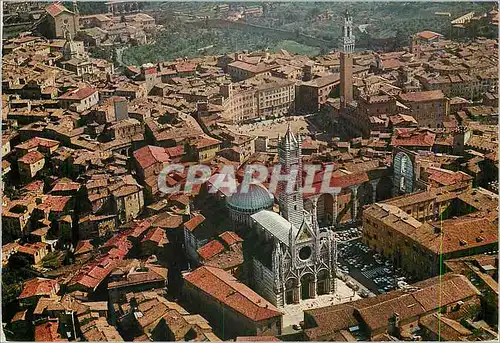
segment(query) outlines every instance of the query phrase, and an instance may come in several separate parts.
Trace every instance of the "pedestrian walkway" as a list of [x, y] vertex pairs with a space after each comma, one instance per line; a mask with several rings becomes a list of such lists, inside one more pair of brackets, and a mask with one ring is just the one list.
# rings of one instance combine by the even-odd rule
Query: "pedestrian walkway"
[[293, 325], [297, 325], [304, 320], [304, 310], [313, 309], [360, 299], [360, 296], [347, 286], [346, 283], [339, 279], [336, 279], [336, 290], [335, 294], [330, 294], [318, 296], [314, 299], [303, 300], [298, 304], [294, 304], [286, 305], [282, 310], [283, 314], [283, 328]]

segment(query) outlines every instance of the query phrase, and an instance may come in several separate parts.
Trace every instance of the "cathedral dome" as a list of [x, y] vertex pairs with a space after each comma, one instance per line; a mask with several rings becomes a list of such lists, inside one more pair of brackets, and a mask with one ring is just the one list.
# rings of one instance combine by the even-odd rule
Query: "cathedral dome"
[[254, 213], [259, 211], [263, 209], [267, 209], [272, 207], [274, 203], [274, 197], [268, 190], [261, 186], [252, 183], [249, 187], [248, 192], [242, 193], [239, 186], [236, 193], [232, 194], [227, 200], [227, 204], [229, 208], [239, 211], [244, 212]]

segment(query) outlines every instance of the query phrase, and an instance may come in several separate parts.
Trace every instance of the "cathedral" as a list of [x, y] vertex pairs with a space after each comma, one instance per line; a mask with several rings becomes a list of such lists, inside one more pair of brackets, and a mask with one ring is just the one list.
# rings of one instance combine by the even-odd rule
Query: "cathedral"
[[[272, 303], [279, 307], [298, 303], [302, 300], [313, 298], [317, 296], [334, 292], [334, 284], [336, 261], [336, 246], [332, 231], [328, 228], [320, 228], [318, 223], [315, 202], [313, 201], [310, 212], [304, 209], [304, 201], [302, 191], [302, 177], [299, 173], [295, 188], [291, 190], [286, 188], [286, 182], [278, 183], [276, 196], [279, 204], [279, 214], [269, 209], [263, 209], [251, 215], [252, 224], [245, 241], [244, 251], [246, 276], [251, 287]], [[298, 167], [301, 171], [301, 141], [300, 136], [295, 137], [289, 126], [286, 135], [280, 139], [278, 148], [279, 162], [283, 172], [289, 173], [292, 169]]]

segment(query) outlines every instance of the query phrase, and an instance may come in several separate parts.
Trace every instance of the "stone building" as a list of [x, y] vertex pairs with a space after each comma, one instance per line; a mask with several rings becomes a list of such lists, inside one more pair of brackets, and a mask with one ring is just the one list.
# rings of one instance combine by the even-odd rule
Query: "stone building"
[[221, 86], [221, 90], [223, 111], [222, 117], [237, 123], [254, 120], [259, 120], [280, 117], [295, 112], [295, 87], [293, 81], [269, 76], [258, 76], [244, 81], [232, 84], [226, 84]]
[[365, 209], [363, 213], [363, 242], [378, 253], [393, 260], [394, 264], [420, 279], [437, 275], [440, 271], [440, 262], [449, 259], [496, 251], [498, 247], [498, 238], [496, 220], [498, 220], [498, 196], [482, 188], [463, 190], [461, 183], [451, 186], [436, 188], [426, 191], [391, 199], [383, 203], [376, 203]]
[[352, 18], [346, 10], [344, 19], [343, 34], [340, 41], [340, 47], [341, 51], [340, 56], [340, 83], [341, 105], [343, 108], [353, 101], [353, 84], [352, 78], [353, 56], [355, 41], [355, 37], [353, 33], [353, 23]]
[[184, 276], [183, 295], [192, 306], [202, 315], [221, 329], [221, 338], [226, 339], [244, 335], [261, 336], [273, 336], [281, 334], [283, 314], [272, 304], [254, 292], [245, 285], [237, 280], [230, 274], [221, 269], [212, 267], [202, 266]]
[[[305, 299], [314, 298], [318, 295], [333, 293], [334, 285], [336, 254], [336, 247], [332, 232], [327, 228], [320, 228], [316, 216], [317, 197], [310, 199], [312, 208], [309, 212], [304, 209], [304, 202], [302, 194], [302, 177], [298, 175], [296, 186], [293, 191], [288, 190], [285, 183], [279, 182], [277, 194], [281, 214], [268, 210], [263, 210], [251, 215], [254, 227], [245, 238], [244, 249], [247, 276], [256, 291], [278, 307], [283, 307], [288, 304], [295, 304]], [[295, 168], [301, 169], [301, 156], [300, 137], [296, 138], [289, 128], [278, 145], [279, 162], [284, 173], [288, 173]]]
[[54, 3], [49, 5], [45, 8], [46, 14], [44, 19], [39, 26], [39, 28], [46, 37], [51, 39], [58, 38], [65, 38], [65, 26], [73, 38], [79, 29], [79, 17], [77, 8], [75, 8], [77, 12], [68, 10], [62, 3]]
[[433, 91], [425, 91], [400, 94], [399, 99], [403, 104], [410, 108], [410, 115], [417, 120], [419, 125], [435, 128], [436, 127], [440, 128], [449, 114], [449, 99], [445, 97], [445, 96], [441, 90], [435, 90]]

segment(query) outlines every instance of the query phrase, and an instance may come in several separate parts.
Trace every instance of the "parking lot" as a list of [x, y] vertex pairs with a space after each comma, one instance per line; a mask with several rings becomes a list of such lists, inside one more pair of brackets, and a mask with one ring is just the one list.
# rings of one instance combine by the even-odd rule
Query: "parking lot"
[[359, 239], [361, 236], [361, 230], [355, 227], [351, 227], [353, 228], [348, 228], [344, 230], [334, 232], [334, 236], [337, 240], [337, 242], [344, 242], [352, 240]]
[[[381, 294], [396, 289], [408, 287], [412, 280], [403, 274], [402, 270], [394, 267], [390, 261], [384, 259], [381, 255], [374, 252], [360, 241], [361, 229], [348, 229], [336, 232], [338, 240], [337, 244], [338, 252], [337, 269], [341, 276], [348, 275], [375, 294]], [[360, 296], [369, 296], [370, 294], [362, 290], [358, 292]]]

